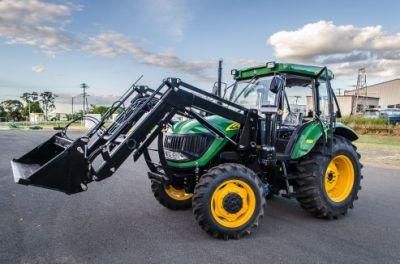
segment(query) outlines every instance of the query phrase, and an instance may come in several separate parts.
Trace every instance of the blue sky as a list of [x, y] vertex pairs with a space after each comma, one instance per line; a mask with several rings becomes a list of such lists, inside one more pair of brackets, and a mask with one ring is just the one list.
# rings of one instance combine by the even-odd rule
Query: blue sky
[[72, 96], [80, 93], [79, 84], [85, 81], [90, 87], [90, 103], [107, 104], [131, 84], [138, 76], [143, 75], [142, 83], [155, 86], [166, 76], [179, 77], [209, 91], [216, 77], [217, 59], [224, 58], [225, 81], [230, 82], [229, 72], [231, 68], [244, 67], [272, 60], [327, 65], [336, 72], [335, 87], [349, 90], [355, 82], [358, 67], [367, 67], [368, 83], [400, 77], [400, 26], [398, 18], [399, 1], [178, 1], [157, 0], [120, 1], [102, 1], [76, 0], [72, 1], [12, 0], [0, 0], [0, 100], [18, 96], [26, 91], [39, 91], [50, 90], [61, 96], [56, 101], [60, 111], [69, 111], [67, 104]]

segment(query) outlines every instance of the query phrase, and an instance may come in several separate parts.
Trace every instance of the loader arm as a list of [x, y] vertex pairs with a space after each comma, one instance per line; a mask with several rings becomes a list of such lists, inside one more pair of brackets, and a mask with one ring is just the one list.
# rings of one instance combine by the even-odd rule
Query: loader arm
[[[82, 137], [72, 141], [64, 137], [62, 133], [58, 133], [48, 141], [22, 157], [12, 161], [13, 172], [15, 181], [22, 184], [38, 186], [57, 190], [70, 194], [87, 190], [87, 184], [92, 181], [100, 181], [111, 176], [133, 152], [134, 162], [139, 158], [164, 127], [168, 124], [176, 113], [185, 113], [195, 118], [217, 136], [222, 137], [221, 132], [200, 115], [196, 113], [196, 109], [224, 117], [242, 125], [243, 138], [239, 138], [239, 149], [250, 149], [255, 147], [249, 142], [254, 135], [249, 137], [249, 131], [256, 131], [254, 122], [249, 122], [257, 112], [228, 101], [190, 85], [176, 78], [167, 78], [156, 90], [146, 94], [142, 92], [134, 100], [142, 99], [141, 104], [126, 108], [112, 125], [112, 129], [105, 129], [97, 138], [93, 137], [102, 125], [104, 121]], [[38, 158], [46, 153], [46, 158]]]
[[[243, 124], [245, 124], [247, 109], [206, 92], [181, 81], [179, 79], [169, 78], [148, 98], [146, 102], [131, 115], [113, 136], [108, 143], [112, 143], [113, 138], [118, 137], [119, 131], [133, 128], [123, 141], [110, 153], [108, 160], [103, 163], [98, 170], [93, 171], [96, 180], [101, 180], [112, 175], [133, 152], [135, 162], [142, 154], [144, 150], [152, 143], [159, 133], [178, 111], [190, 113], [192, 108], [213, 113], [237, 122]], [[150, 102], [154, 95], [160, 92], [166, 85], [167, 89], [153, 108], [149, 108], [146, 103]], [[202, 122], [207, 122], [200, 116], [194, 113], [192, 116]], [[200, 96], [195, 93], [211, 98], [217, 101], [215, 103]], [[232, 109], [222, 106], [220, 103], [228, 104]], [[221, 135], [211, 128], [210, 131], [221, 137]], [[214, 127], [210, 123], [208, 126]]]

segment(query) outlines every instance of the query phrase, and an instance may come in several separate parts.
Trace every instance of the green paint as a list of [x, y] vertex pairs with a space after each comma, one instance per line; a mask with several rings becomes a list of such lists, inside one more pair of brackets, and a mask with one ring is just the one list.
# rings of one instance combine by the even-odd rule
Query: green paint
[[311, 151], [323, 133], [323, 131], [319, 122], [317, 121], [312, 121], [304, 128], [297, 140], [293, 151], [291, 155], [292, 160], [293, 159], [297, 159], [305, 155]]
[[[179, 122], [174, 125], [171, 130], [173, 134], [196, 134], [200, 133], [207, 134], [211, 134], [210, 130], [209, 130], [198, 122], [196, 119], [192, 119]], [[204, 117], [208, 122], [223, 132], [229, 137], [235, 135], [238, 131], [238, 129], [227, 129], [234, 121], [218, 116], [214, 115], [212, 116]]]
[[[307, 126], [302, 132], [298, 138], [294, 149], [291, 155], [291, 159], [297, 159], [309, 153], [314, 147], [317, 142], [324, 133], [319, 122], [317, 121], [311, 121]], [[352, 141], [357, 139], [358, 137], [354, 131], [350, 128], [343, 124], [339, 122], [335, 122], [335, 129], [338, 129], [334, 132], [345, 137]], [[325, 133], [329, 132], [326, 126], [324, 129]], [[346, 130], [346, 135], [340, 133], [344, 131], [343, 130]]]
[[[304, 75], [312, 77], [316, 77], [322, 68], [323, 67], [304, 65], [297, 64], [281, 63], [275, 63], [275, 68], [266, 68], [266, 64], [261, 66], [246, 68], [247, 69], [238, 70], [238, 74], [234, 77], [236, 81], [252, 78], [256, 76], [258, 77], [272, 75], [276, 73], [280, 73], [297, 74]], [[329, 80], [334, 78], [332, 71], [328, 70]], [[324, 74], [320, 77], [324, 79]]]
[[[198, 159], [193, 161], [183, 162], [177, 162], [167, 161], [167, 164], [172, 167], [183, 168], [188, 168], [197, 166], [202, 167], [208, 164], [208, 162], [214, 158], [218, 154], [228, 141], [224, 138], [215, 137], [215, 139], [207, 151]], [[211, 134], [211, 132], [197, 121], [198, 120], [192, 119], [179, 122], [174, 125], [171, 130], [172, 134], [196, 134], [200, 133], [207, 134]], [[234, 122], [234, 121], [218, 116], [213, 115], [204, 118], [209, 122], [223, 132], [229, 137], [231, 137], [239, 132], [239, 127], [235, 126], [231, 126]], [[232, 127], [237, 128], [238, 129], [232, 129]]]
[[172, 167], [183, 168], [187, 168], [199, 166], [200, 167], [207, 165], [210, 160], [215, 157], [215, 155], [219, 153], [222, 148], [224, 147], [227, 142], [227, 140], [223, 138], [216, 138], [207, 151], [198, 159], [194, 161], [182, 162], [177, 162], [167, 161], [167, 164]]

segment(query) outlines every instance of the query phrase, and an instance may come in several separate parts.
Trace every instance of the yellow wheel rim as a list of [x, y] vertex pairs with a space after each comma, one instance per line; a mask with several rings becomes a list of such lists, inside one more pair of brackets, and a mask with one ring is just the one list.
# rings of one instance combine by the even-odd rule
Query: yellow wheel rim
[[182, 201], [187, 200], [192, 198], [193, 194], [191, 193], [186, 193], [184, 189], [177, 189], [172, 186], [168, 186], [170, 187], [164, 189], [167, 195], [171, 198], [175, 200]]
[[325, 175], [325, 181], [324, 179], [325, 188], [328, 198], [334, 202], [342, 202], [348, 198], [351, 193], [352, 189], [354, 185], [355, 177], [355, 170], [352, 162], [348, 156], [342, 155], [338, 155], [333, 158], [330, 162], [327, 168]]
[[245, 182], [241, 180], [231, 180], [221, 183], [213, 193], [211, 200], [211, 210], [213, 218], [221, 225], [228, 228], [237, 228], [247, 223], [253, 215], [256, 205], [256, 197], [252, 188]]

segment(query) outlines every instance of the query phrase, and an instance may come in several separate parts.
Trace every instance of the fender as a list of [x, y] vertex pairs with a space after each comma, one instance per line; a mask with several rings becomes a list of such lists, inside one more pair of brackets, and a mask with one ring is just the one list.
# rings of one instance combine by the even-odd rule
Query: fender
[[351, 141], [354, 141], [358, 139], [359, 138], [354, 130], [340, 122], [336, 122], [334, 130], [334, 134], [339, 135]]
[[[295, 145], [291, 154], [291, 159], [297, 159], [304, 156], [310, 152], [314, 147], [323, 134], [323, 130], [321, 126], [318, 122], [310, 122], [305, 128], [300, 131], [300, 135], [298, 135]], [[349, 127], [337, 121], [334, 128], [334, 135], [339, 135], [351, 141], [354, 141], [358, 139], [357, 134]]]
[[297, 159], [304, 156], [310, 152], [314, 147], [317, 142], [323, 134], [323, 130], [320, 124], [321, 123], [314, 121], [316, 122], [309, 122], [304, 128], [299, 131], [300, 135], [297, 135], [297, 139], [291, 153], [291, 159]]

